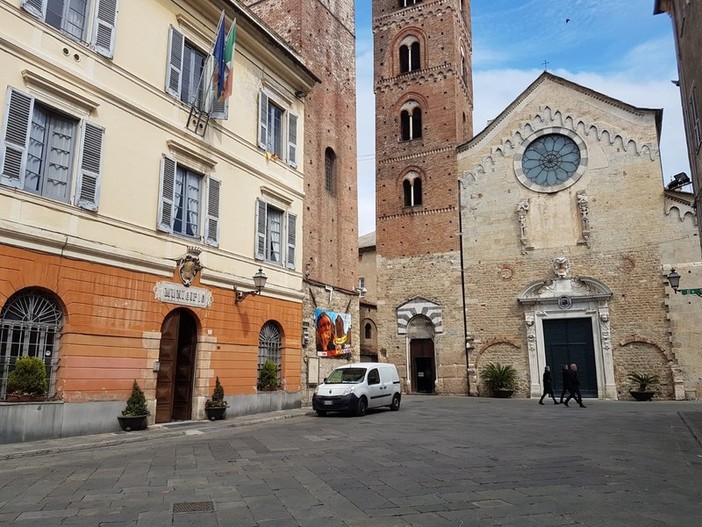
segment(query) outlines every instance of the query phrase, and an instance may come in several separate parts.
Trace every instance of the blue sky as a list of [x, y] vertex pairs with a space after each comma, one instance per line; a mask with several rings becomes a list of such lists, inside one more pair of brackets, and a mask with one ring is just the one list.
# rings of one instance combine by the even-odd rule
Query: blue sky
[[[633, 105], [646, 108], [663, 108], [664, 114], [661, 142], [661, 154], [665, 183], [677, 172], [689, 172], [685, 142], [679, 89], [670, 82], [678, 78], [671, 21], [667, 15], [653, 15], [654, 0], [472, 0], [474, 115], [474, 133], [478, 133], [525, 89], [543, 71], [545, 61], [550, 72]], [[371, 22], [371, 0], [355, 0], [356, 15], [359, 235], [375, 230], [375, 161], [373, 97], [373, 46]]]

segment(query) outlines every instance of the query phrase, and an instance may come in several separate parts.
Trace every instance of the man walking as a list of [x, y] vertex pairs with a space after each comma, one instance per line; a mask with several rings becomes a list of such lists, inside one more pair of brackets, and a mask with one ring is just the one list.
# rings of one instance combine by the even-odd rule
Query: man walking
[[580, 383], [577, 374], [577, 365], [574, 363], [570, 365], [569, 378], [569, 395], [563, 404], [568, 408], [568, 401], [573, 397], [578, 403], [580, 407], [584, 408], [586, 407], [582, 402], [582, 398], [579, 387]]
[[539, 404], [544, 405], [543, 401], [544, 397], [549, 396], [553, 399], [553, 404], [559, 404], [556, 400], [553, 391], [551, 374], [549, 366], [545, 366], [544, 372], [542, 377], [543, 391], [542, 395], [539, 401]]
[[564, 364], [562, 368], [562, 391], [560, 397], [560, 404], [564, 404], [564, 397], [567, 392], [569, 392], [570, 373], [568, 365]]

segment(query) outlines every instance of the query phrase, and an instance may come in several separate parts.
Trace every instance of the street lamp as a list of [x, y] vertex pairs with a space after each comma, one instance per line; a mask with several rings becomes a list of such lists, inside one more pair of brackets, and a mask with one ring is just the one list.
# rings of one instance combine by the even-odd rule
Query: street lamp
[[260, 267], [258, 271], [253, 277], [254, 285], [256, 289], [249, 291], [239, 291], [235, 285], [234, 290], [236, 294], [236, 303], [242, 302], [247, 296], [254, 296], [260, 294], [262, 290], [265, 286], [267, 279], [266, 275]]
[[696, 295], [702, 297], [702, 288], [679, 289], [680, 280], [681, 276], [676, 271], [673, 267], [667, 277], [670, 285], [674, 290], [676, 294], [679, 292], [683, 295]]

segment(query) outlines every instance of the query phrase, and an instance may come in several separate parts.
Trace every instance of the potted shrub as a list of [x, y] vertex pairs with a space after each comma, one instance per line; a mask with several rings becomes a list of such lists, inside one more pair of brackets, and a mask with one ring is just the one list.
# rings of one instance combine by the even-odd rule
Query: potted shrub
[[218, 377], [216, 377], [216, 384], [212, 396], [205, 403], [205, 411], [208, 420], [217, 420], [224, 419], [228, 404], [224, 399], [224, 393], [223, 388]]
[[11, 401], [28, 401], [45, 400], [48, 389], [46, 367], [42, 359], [35, 357], [24, 356], [17, 359], [15, 363], [13, 371], [9, 373], [7, 381], [7, 395], [6, 400]]
[[656, 391], [660, 381], [660, 377], [655, 374], [642, 373], [633, 371], [626, 376], [634, 384], [634, 389], [630, 390], [630, 394], [638, 401], [646, 401], [651, 400]]
[[266, 360], [261, 369], [259, 375], [259, 389], [266, 391], [275, 391], [278, 387], [277, 368], [276, 364], [269, 360]]
[[149, 414], [147, 407], [145, 395], [135, 380], [134, 380], [130, 397], [127, 401], [126, 406], [121, 415], [118, 419], [120, 426], [123, 431], [143, 430], [147, 428], [147, 418]]
[[491, 392], [494, 397], [507, 398], [513, 394], [516, 380], [516, 369], [510, 365], [502, 365], [499, 363], [489, 363], [480, 373], [480, 377]]

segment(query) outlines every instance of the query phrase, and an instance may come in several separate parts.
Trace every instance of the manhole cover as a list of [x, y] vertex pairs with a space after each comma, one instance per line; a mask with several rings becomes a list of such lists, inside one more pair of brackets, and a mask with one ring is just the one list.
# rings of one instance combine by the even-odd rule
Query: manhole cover
[[214, 511], [213, 501], [204, 501], [202, 502], [186, 502], [178, 503], [174, 504], [173, 509], [173, 513], [200, 512], [207, 512]]

